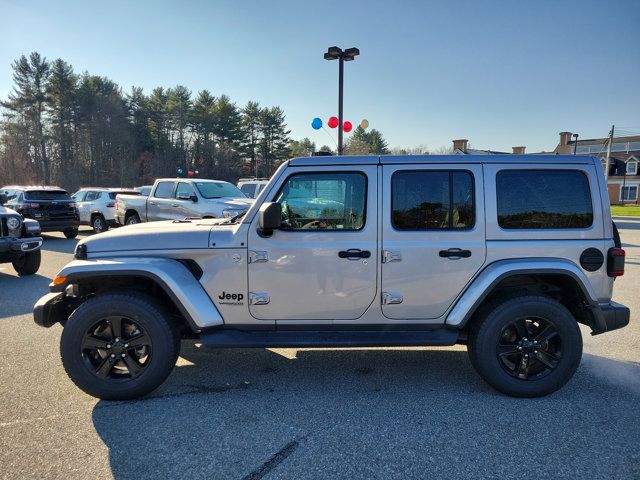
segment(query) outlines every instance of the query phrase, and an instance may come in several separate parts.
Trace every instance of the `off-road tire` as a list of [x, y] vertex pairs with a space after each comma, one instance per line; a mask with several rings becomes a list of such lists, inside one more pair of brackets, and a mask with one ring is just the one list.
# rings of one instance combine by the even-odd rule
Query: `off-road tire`
[[[71, 315], [67, 321], [61, 336], [60, 353], [63, 365], [70, 379], [81, 389], [88, 394], [104, 400], [126, 400], [138, 398], [151, 392], [161, 385], [171, 372], [178, 358], [180, 347], [180, 336], [167, 311], [152, 298], [139, 293], [113, 292], [99, 295], [88, 300], [79, 306]], [[129, 317], [139, 324], [151, 339], [151, 354], [149, 363], [140, 375], [125, 381], [98, 377], [91, 371], [83, 357], [81, 345], [86, 332], [97, 322], [104, 317], [120, 315]]]
[[91, 220], [91, 225], [93, 229], [94, 233], [98, 234], [109, 230], [109, 227], [103, 215], [99, 214], [95, 214]]
[[38, 270], [41, 262], [41, 252], [38, 248], [38, 250], [26, 253], [22, 256], [16, 260], [12, 261], [12, 264], [19, 276], [31, 275], [35, 274]]
[[130, 225], [142, 223], [141, 222], [139, 215], [136, 213], [134, 213], [127, 216], [125, 223], [126, 225]]
[[[559, 389], [569, 381], [575, 372], [581, 360], [583, 346], [581, 333], [577, 322], [570, 312], [560, 303], [547, 297], [531, 295], [522, 295], [489, 304], [475, 318], [469, 333], [468, 350], [471, 363], [480, 376], [495, 389], [507, 395], [518, 397], [538, 397], [547, 395]], [[562, 355], [556, 367], [547, 375], [541, 378], [526, 380], [509, 375], [501, 365], [496, 352], [497, 344], [503, 329], [514, 319], [525, 316], [541, 318], [553, 324], [562, 342]]]
[[63, 231], [64, 234], [67, 239], [73, 239], [77, 237], [78, 235], [78, 228], [72, 228]]

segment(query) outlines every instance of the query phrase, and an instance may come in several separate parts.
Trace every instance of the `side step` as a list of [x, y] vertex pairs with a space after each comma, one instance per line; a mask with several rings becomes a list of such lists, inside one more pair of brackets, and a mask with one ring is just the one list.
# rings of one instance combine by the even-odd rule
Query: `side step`
[[441, 329], [417, 331], [292, 331], [247, 331], [227, 329], [214, 329], [200, 333], [200, 339], [205, 346], [216, 348], [249, 348], [284, 347], [297, 348], [326, 347], [395, 347], [418, 346], [445, 346], [456, 345], [459, 333], [455, 330]]

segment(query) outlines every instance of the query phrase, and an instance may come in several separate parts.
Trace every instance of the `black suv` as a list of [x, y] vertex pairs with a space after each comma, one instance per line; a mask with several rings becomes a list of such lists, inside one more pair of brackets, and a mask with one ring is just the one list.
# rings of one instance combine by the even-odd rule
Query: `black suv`
[[7, 206], [12, 208], [24, 217], [36, 220], [40, 223], [41, 232], [62, 231], [67, 238], [74, 238], [78, 235], [79, 217], [76, 203], [64, 189], [57, 187], [35, 187], [10, 186], [1, 188], [0, 193], [7, 195]]
[[0, 263], [6, 263], [11, 262], [19, 275], [30, 275], [36, 273], [40, 266], [41, 256], [40, 248], [42, 244], [42, 239], [38, 236], [40, 232], [40, 227], [37, 221], [30, 219], [24, 219], [14, 210], [3, 206], [7, 199], [5, 194], [0, 193]]

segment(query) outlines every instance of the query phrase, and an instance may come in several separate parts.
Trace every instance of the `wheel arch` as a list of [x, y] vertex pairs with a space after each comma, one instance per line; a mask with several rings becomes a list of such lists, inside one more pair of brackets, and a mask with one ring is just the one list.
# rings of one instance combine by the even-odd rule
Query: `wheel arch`
[[604, 323], [597, 296], [585, 274], [571, 261], [560, 259], [525, 259], [500, 261], [490, 265], [479, 274], [459, 297], [448, 315], [445, 324], [450, 327], [463, 330], [474, 320], [474, 316], [483, 306], [494, 302], [501, 296], [508, 297], [525, 292], [555, 299], [569, 309], [578, 322], [590, 326], [594, 331], [600, 329]]
[[222, 325], [224, 321], [216, 307], [190, 269], [178, 260], [154, 258], [144, 258], [140, 259], [122, 258], [123, 259], [75, 260], [58, 273], [57, 277], [64, 277], [64, 281], [56, 285], [50, 284], [51, 292], [64, 292], [69, 285], [77, 285], [80, 289], [84, 288], [102, 293], [114, 289], [125, 287], [139, 290], [169, 301], [194, 333], [204, 328]]

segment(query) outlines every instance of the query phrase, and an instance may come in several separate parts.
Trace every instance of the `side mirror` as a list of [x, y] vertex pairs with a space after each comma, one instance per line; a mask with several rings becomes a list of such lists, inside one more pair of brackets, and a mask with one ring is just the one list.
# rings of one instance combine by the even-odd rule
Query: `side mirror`
[[197, 201], [197, 197], [194, 193], [193, 195], [186, 192], [181, 192], [177, 194], [177, 199], [182, 200], [186, 200]]
[[280, 203], [274, 202], [264, 202], [259, 209], [258, 230], [258, 234], [263, 237], [267, 237], [272, 235], [274, 230], [280, 227], [282, 223], [282, 212]]
[[0, 205], [4, 205], [8, 200], [8, 196], [5, 194], [0, 194]]

